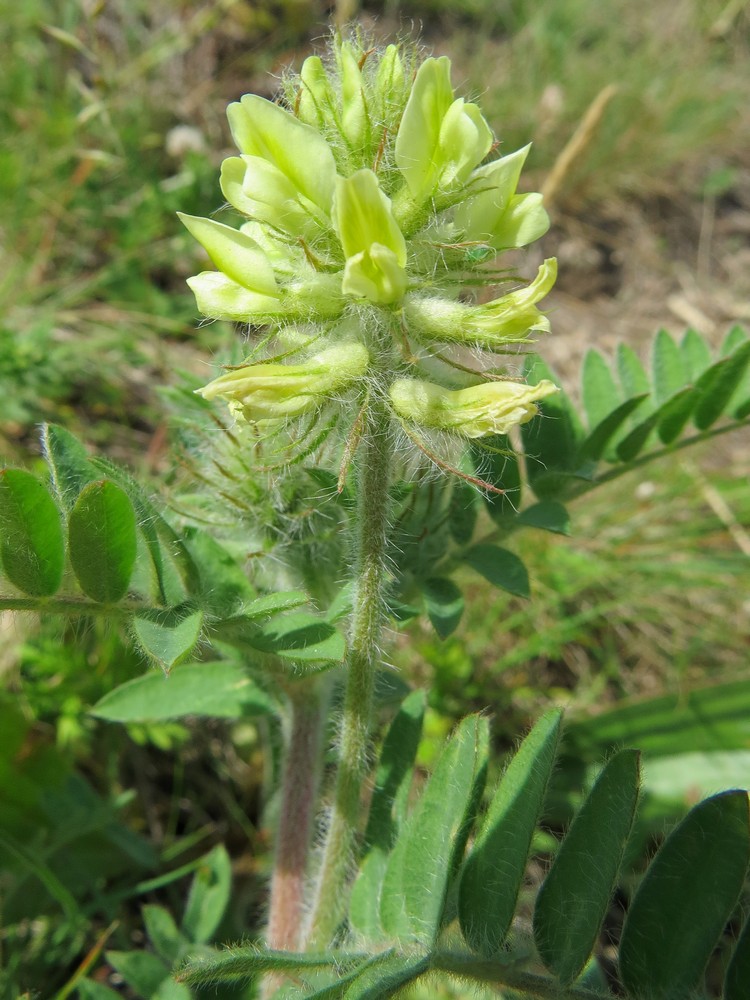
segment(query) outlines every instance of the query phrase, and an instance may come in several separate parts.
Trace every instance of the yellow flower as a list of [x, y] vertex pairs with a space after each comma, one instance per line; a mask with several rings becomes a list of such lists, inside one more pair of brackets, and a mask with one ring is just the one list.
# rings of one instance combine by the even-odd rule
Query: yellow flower
[[493, 434], [506, 434], [514, 426], [528, 422], [538, 411], [536, 402], [558, 391], [558, 387], [545, 379], [535, 385], [503, 381], [489, 382], [459, 390], [449, 390], [439, 385], [422, 380], [401, 379], [393, 382], [389, 394], [394, 410], [401, 417], [427, 427], [452, 432], [471, 439]]
[[240, 367], [227, 372], [196, 392], [207, 399], [223, 398], [237, 417], [250, 422], [258, 422], [293, 417], [322, 404], [328, 397], [349, 385], [366, 372], [369, 362], [369, 354], [363, 345], [355, 343], [339, 344], [321, 352], [302, 364], [258, 363]]

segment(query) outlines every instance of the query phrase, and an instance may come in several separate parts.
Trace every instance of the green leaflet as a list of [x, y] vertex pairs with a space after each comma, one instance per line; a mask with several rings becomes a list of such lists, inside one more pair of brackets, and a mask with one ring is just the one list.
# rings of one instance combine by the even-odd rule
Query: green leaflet
[[8, 468], [0, 471], [0, 554], [4, 571], [10, 582], [25, 594], [32, 597], [46, 597], [55, 594], [62, 581], [65, 556], [63, 531], [59, 512], [47, 488], [30, 473], [22, 469]]
[[177, 974], [178, 981], [191, 985], [211, 985], [224, 982], [239, 982], [252, 979], [266, 972], [299, 972], [336, 967], [342, 969], [365, 960], [367, 955], [334, 952], [319, 954], [276, 951], [266, 949], [252, 946], [228, 948], [215, 958], [206, 958], [187, 963]]
[[189, 606], [165, 611], [154, 611], [135, 616], [132, 622], [133, 632], [141, 649], [159, 665], [165, 673], [169, 673], [173, 667], [188, 658], [199, 639], [203, 622], [203, 612]]
[[555, 760], [561, 725], [561, 711], [552, 711], [542, 717], [525, 739], [504, 773], [461, 874], [459, 893], [459, 917], [463, 935], [474, 950], [489, 958], [497, 954], [506, 937], [512, 921], [534, 831], [541, 812], [547, 787]]
[[587, 415], [589, 430], [596, 428], [622, 401], [622, 396], [606, 361], [598, 351], [589, 349], [584, 357], [581, 382], [583, 402]]
[[223, 845], [218, 845], [207, 854], [193, 879], [182, 923], [185, 932], [194, 943], [205, 943], [213, 936], [223, 916], [230, 898], [232, 881], [231, 862], [228, 854]]
[[395, 938], [410, 938], [431, 944], [439, 930], [449, 884], [463, 850], [468, 832], [467, 821], [476, 805], [484, 781], [488, 751], [488, 727], [486, 719], [472, 715], [461, 722], [446, 746], [429, 781], [391, 855], [383, 882], [380, 909], [381, 922], [385, 933]]
[[102, 603], [114, 603], [122, 599], [127, 592], [134, 566], [137, 552], [136, 521], [132, 505], [124, 491], [110, 480], [101, 480], [87, 485], [80, 494], [70, 514], [68, 527], [70, 560], [81, 588], [89, 598]]
[[735, 391], [741, 383], [750, 363], [750, 342], [745, 342], [735, 349], [731, 355], [721, 360], [711, 367], [699, 378], [695, 388], [699, 396], [693, 416], [693, 422], [698, 430], [704, 430], [711, 426], [722, 414], [731, 400]]
[[657, 332], [652, 345], [652, 366], [653, 392], [657, 405], [661, 405], [686, 386], [687, 374], [681, 352], [674, 340], [666, 330], [662, 329]]
[[750, 854], [750, 836], [747, 792], [735, 790], [722, 793], [699, 803], [671, 833], [652, 862], [629, 908], [620, 945], [620, 967], [622, 980], [630, 995], [641, 1000], [683, 1000], [697, 984], [713, 949], [735, 905], [743, 884]]
[[694, 329], [690, 328], [684, 332], [680, 347], [684, 366], [689, 379], [694, 382], [711, 363], [711, 351], [705, 340]]
[[450, 578], [438, 578], [434, 577], [423, 581], [422, 586], [426, 609], [431, 622], [440, 639], [445, 639], [451, 635], [457, 627], [464, 612], [464, 599], [460, 589]]
[[632, 750], [622, 750], [608, 761], [576, 817], [556, 856], [551, 869], [539, 892], [533, 918], [534, 940], [544, 963], [565, 984], [571, 983], [582, 970], [591, 954], [615, 886], [623, 854], [634, 818], [639, 788], [639, 754]]
[[414, 763], [421, 734], [425, 707], [424, 692], [413, 692], [407, 696], [393, 720], [384, 741], [375, 775], [375, 784], [365, 834], [365, 856], [353, 888], [349, 908], [349, 921], [355, 929], [373, 941], [382, 937], [379, 913], [381, 888], [388, 862], [388, 855], [405, 820], [407, 800], [412, 779]]
[[492, 584], [518, 596], [529, 598], [530, 594], [530, 587], [527, 569], [519, 557], [509, 550], [493, 545], [481, 545], [469, 549], [464, 558], [468, 565], [483, 576]]
[[150, 942], [159, 956], [171, 967], [184, 955], [190, 944], [188, 940], [179, 930], [171, 914], [165, 907], [154, 904], [142, 906], [142, 914], [146, 931]]
[[142, 676], [129, 681], [110, 691], [91, 709], [91, 714], [99, 718], [119, 722], [152, 722], [185, 717], [191, 715], [219, 718], [235, 718], [259, 716], [276, 713], [277, 709], [274, 700], [251, 679], [242, 665], [227, 660], [183, 665], [167, 677], [153, 670]]
[[530, 506], [520, 512], [516, 519], [516, 524], [526, 527], [534, 527], [558, 534], [567, 535], [571, 534], [570, 518], [567, 510], [563, 504], [554, 500], [544, 500]]
[[151, 998], [155, 996], [157, 991], [164, 981], [170, 979], [170, 969], [162, 960], [151, 952], [143, 951], [124, 952], [120, 951], [107, 951], [106, 956], [108, 962], [139, 995]]
[[78, 496], [85, 486], [101, 477], [91, 462], [84, 446], [66, 428], [53, 424], [46, 424], [42, 426], [41, 441], [43, 452], [49, 469], [53, 489], [61, 506], [68, 511], [72, 508]]

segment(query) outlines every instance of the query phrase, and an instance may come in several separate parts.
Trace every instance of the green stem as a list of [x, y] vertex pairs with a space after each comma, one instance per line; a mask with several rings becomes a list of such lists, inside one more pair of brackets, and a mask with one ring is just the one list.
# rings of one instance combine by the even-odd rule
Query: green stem
[[360, 798], [363, 784], [368, 774], [374, 679], [379, 657], [384, 605], [383, 597], [390, 487], [393, 459], [393, 441], [390, 433], [388, 413], [383, 402], [375, 398], [369, 405], [358, 455], [358, 480], [354, 571], [355, 591], [347, 661], [347, 678], [339, 737], [339, 759], [333, 806], [324, 844], [308, 935], [308, 946], [325, 947], [329, 945], [344, 914], [354, 843], [360, 817]]
[[432, 956], [430, 962], [431, 970], [445, 972], [463, 979], [472, 979], [484, 984], [493, 983], [541, 1000], [602, 1000], [602, 994], [585, 988], [571, 986], [565, 987], [549, 977], [521, 971], [513, 966], [490, 960], [483, 960], [472, 956], [446, 953], [437, 953]]

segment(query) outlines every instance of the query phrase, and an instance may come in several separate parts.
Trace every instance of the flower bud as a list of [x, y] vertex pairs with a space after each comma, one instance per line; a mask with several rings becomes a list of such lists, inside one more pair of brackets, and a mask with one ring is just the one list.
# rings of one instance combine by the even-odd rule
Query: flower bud
[[309, 221], [324, 222], [329, 216], [336, 175], [335, 161], [329, 145], [321, 134], [278, 105], [255, 95], [244, 95], [240, 102], [231, 103], [226, 113], [235, 142], [243, 155], [227, 160], [222, 171], [222, 190], [229, 201], [239, 210], [294, 235], [300, 235]]
[[509, 381], [494, 381], [458, 390], [450, 390], [436, 384], [421, 380], [404, 379], [395, 381], [390, 388], [389, 395], [395, 411], [401, 417], [427, 427], [452, 432], [471, 439], [493, 434], [507, 434], [512, 427], [528, 422], [538, 411], [536, 402], [558, 391], [554, 383], [544, 380], [533, 386]]
[[556, 259], [550, 258], [542, 264], [535, 279], [528, 286], [484, 304], [473, 306], [442, 298], [408, 296], [404, 303], [404, 316], [409, 330], [421, 339], [461, 343], [474, 343], [492, 350], [506, 344], [524, 340], [532, 330], [549, 331], [549, 321], [536, 307], [535, 303], [545, 296], [553, 286], [557, 272]]
[[342, 290], [346, 294], [364, 298], [381, 305], [393, 303], [401, 299], [406, 289], [406, 244], [402, 233], [393, 216], [390, 199], [381, 191], [376, 175], [370, 170], [364, 169], [347, 178], [338, 178], [334, 208], [334, 221], [346, 259]]
[[477, 193], [470, 194], [456, 207], [455, 222], [464, 240], [485, 243], [499, 250], [525, 246], [542, 236], [549, 227], [549, 218], [542, 204], [542, 194], [532, 193], [519, 195], [515, 193], [521, 171], [530, 149], [529, 145], [521, 149], [475, 170], [466, 189]]
[[267, 421], [296, 416], [323, 403], [327, 397], [351, 384], [355, 380], [365, 374], [369, 363], [369, 354], [363, 345], [354, 343], [338, 345], [321, 352], [302, 364], [259, 363], [240, 367], [227, 372], [196, 392], [207, 399], [224, 398], [235, 416], [249, 422]]
[[477, 106], [460, 99], [455, 100], [450, 80], [450, 60], [446, 57], [428, 59], [419, 67], [400, 125], [395, 147], [396, 162], [414, 201], [420, 204], [429, 199], [438, 188], [442, 190], [467, 180], [471, 172], [487, 154], [492, 144], [492, 134]]

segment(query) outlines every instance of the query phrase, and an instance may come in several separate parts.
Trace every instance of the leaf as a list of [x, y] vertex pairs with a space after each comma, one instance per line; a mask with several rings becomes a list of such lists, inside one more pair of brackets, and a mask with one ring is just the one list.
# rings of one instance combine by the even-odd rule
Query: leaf
[[391, 724], [384, 740], [375, 775], [375, 783], [371, 801], [364, 841], [366, 848], [378, 846], [387, 850], [394, 844], [405, 817], [407, 801], [415, 759], [421, 735], [425, 709], [425, 694], [421, 691], [414, 691], [405, 698]]
[[221, 718], [240, 718], [273, 714], [278, 710], [272, 698], [256, 685], [241, 665], [225, 661], [216, 661], [182, 666], [167, 677], [154, 671], [129, 681], [109, 692], [90, 710], [90, 714], [109, 721], [124, 722], [157, 722], [191, 715]]
[[698, 400], [693, 415], [693, 422], [697, 429], [704, 430], [708, 428], [721, 416], [743, 378], [750, 362], [750, 342], [746, 342], [741, 345], [728, 357], [724, 358], [708, 369], [699, 379], [695, 387]]
[[697, 399], [696, 389], [689, 385], [684, 387], [659, 408], [656, 414], [657, 422], [656, 427], [659, 438], [665, 444], [669, 444], [676, 440], [684, 428], [693, 412]]
[[32, 597], [45, 597], [53, 595], [61, 585], [65, 559], [64, 540], [59, 512], [48, 490], [34, 475], [22, 469], [7, 468], [0, 471], [0, 554], [5, 573], [11, 583], [24, 593]]
[[460, 480], [456, 480], [452, 485], [452, 489], [449, 510], [449, 527], [452, 538], [460, 545], [468, 544], [473, 536], [478, 514], [478, 492], [474, 487]]
[[537, 503], [520, 512], [516, 520], [517, 524], [530, 527], [534, 527], [563, 535], [570, 535], [570, 518], [567, 510], [563, 504], [554, 500], [545, 500]]
[[232, 877], [230, 859], [223, 845], [218, 845], [207, 854], [193, 879], [183, 919], [183, 930], [191, 941], [197, 943], [206, 943], [212, 936], [220, 924], [230, 898]]
[[673, 339], [666, 330], [660, 329], [654, 339], [652, 346], [652, 369], [654, 397], [659, 406], [668, 400], [685, 386], [687, 379], [687, 375], [681, 352]]
[[680, 346], [684, 366], [690, 380], [694, 382], [711, 363], [711, 350], [703, 337], [693, 329], [687, 329], [682, 339]]
[[633, 412], [637, 410], [648, 396], [648, 394], [641, 394], [628, 399], [617, 407], [595, 427], [581, 445], [580, 458], [581, 463], [587, 460], [598, 461], [605, 453], [608, 458], [613, 458], [612, 441]]
[[232, 554], [204, 531], [191, 527], [184, 532], [185, 544], [198, 572], [193, 591], [204, 609], [221, 618], [226, 618], [238, 612], [245, 603], [251, 601], [256, 595], [242, 569]]
[[[549, 474], [557, 472], [575, 474], [577, 467], [576, 458], [585, 435], [577, 410], [563, 390], [539, 403], [540, 416], [523, 425], [521, 430], [529, 481], [539, 499], [550, 498], [550, 491], [558, 489], [558, 478]], [[536, 358], [527, 363], [528, 382], [535, 385], [543, 378], [548, 378], [557, 384], [556, 375]]]
[[161, 984], [170, 977], [170, 968], [159, 958], [150, 952], [142, 951], [123, 952], [119, 951], [107, 951], [105, 955], [107, 960], [110, 964], [136, 992], [144, 998], [152, 998]]
[[89, 598], [102, 603], [114, 603], [125, 597], [132, 574], [137, 553], [136, 520], [130, 500], [122, 489], [111, 481], [103, 480], [85, 486], [69, 516], [69, 552], [72, 565], [81, 588]]
[[120, 467], [105, 459], [97, 458], [90, 463], [124, 490], [133, 505], [140, 531], [146, 544], [156, 580], [160, 602], [167, 605], [182, 603], [186, 598], [188, 585], [197, 579], [197, 572], [194, 566], [188, 565], [189, 557], [180, 539], [159, 512], [154, 504], [141, 488], [137, 481]]
[[62, 507], [68, 511], [72, 508], [78, 496], [85, 486], [101, 477], [90, 461], [86, 449], [72, 434], [63, 427], [53, 424], [45, 424], [42, 428], [41, 442], [45, 458], [49, 468], [54, 491]]
[[145, 905], [141, 909], [148, 938], [159, 956], [171, 967], [180, 959], [189, 944], [187, 940], [180, 932], [171, 914], [164, 907], [156, 905]]
[[428, 616], [440, 639], [444, 640], [454, 632], [459, 623], [464, 611], [464, 599], [460, 589], [453, 581], [447, 578], [433, 578], [423, 581], [422, 586]]
[[683, 1000], [698, 983], [716, 942], [734, 908], [742, 888], [750, 854], [750, 836], [747, 792], [734, 790], [707, 799], [695, 806], [667, 838], [648, 869], [630, 905], [620, 944], [620, 967], [622, 980], [630, 995], [639, 1000]]
[[461, 722], [442, 753], [431, 777], [390, 857], [382, 888], [380, 914], [382, 926], [388, 935], [411, 937], [429, 944], [438, 933], [450, 880], [463, 851], [469, 831], [467, 821], [471, 816], [484, 782], [488, 751], [488, 728], [486, 720], [477, 716], [470, 716]]
[[621, 395], [608, 366], [601, 354], [597, 350], [589, 349], [584, 357], [582, 372], [582, 396], [587, 415], [590, 431], [596, 428], [621, 402]]
[[178, 664], [188, 658], [199, 639], [203, 622], [203, 612], [189, 607], [142, 613], [133, 618], [132, 627], [139, 645], [167, 674]]
[[530, 587], [528, 573], [524, 564], [512, 551], [492, 545], [473, 546], [465, 555], [464, 559], [473, 569], [494, 585], [518, 596], [529, 598], [530, 594]]
[[538, 895], [533, 918], [534, 939], [543, 962], [565, 984], [571, 983], [584, 967], [592, 952], [614, 890], [618, 873], [635, 814], [639, 785], [639, 754], [632, 750], [622, 750], [608, 761], [576, 817], [558, 852]]
[[723, 999], [728, 1000], [746, 1000], [750, 993], [750, 918], [748, 918], [738, 940], [735, 945], [734, 950], [725, 975]]
[[334, 967], [343, 969], [367, 959], [365, 955], [336, 952], [320, 954], [278, 951], [252, 946], [230, 947], [213, 958], [204, 958], [188, 963], [177, 973], [176, 978], [179, 982], [197, 986], [249, 980], [267, 972], [301, 972]]
[[276, 618], [262, 627], [256, 635], [248, 637], [248, 642], [256, 648], [287, 659], [309, 662], [321, 661], [332, 662], [342, 662], [346, 649], [343, 636], [330, 623], [311, 614], [301, 612]]
[[380, 896], [383, 878], [388, 864], [388, 854], [396, 840], [405, 818], [408, 795], [412, 779], [414, 762], [422, 730], [425, 707], [425, 695], [418, 691], [408, 695], [392, 722], [384, 741], [375, 775], [375, 782], [364, 840], [366, 853], [352, 891], [349, 908], [349, 921], [356, 930], [370, 940], [377, 940], [382, 934], [379, 915]]
[[306, 594], [300, 591], [290, 591], [267, 594], [253, 599], [241, 607], [241, 616], [248, 619], [260, 618], [266, 616], [270, 617], [276, 614], [296, 608], [307, 603], [308, 599]]
[[562, 713], [553, 711], [543, 716], [527, 736], [510, 762], [499, 784], [461, 875], [458, 904], [460, 925], [465, 938], [474, 950], [487, 957], [496, 955], [504, 942], [511, 924], [525, 871], [533, 834], [541, 812], [559, 741]]
[[617, 444], [616, 451], [617, 458], [624, 462], [630, 461], [636, 457], [645, 445], [658, 422], [658, 411], [652, 411], [649, 416], [634, 428]]
[[651, 395], [651, 385], [643, 367], [637, 355], [628, 344], [619, 344], [617, 351], [616, 365], [619, 379], [627, 399], [636, 396]]

